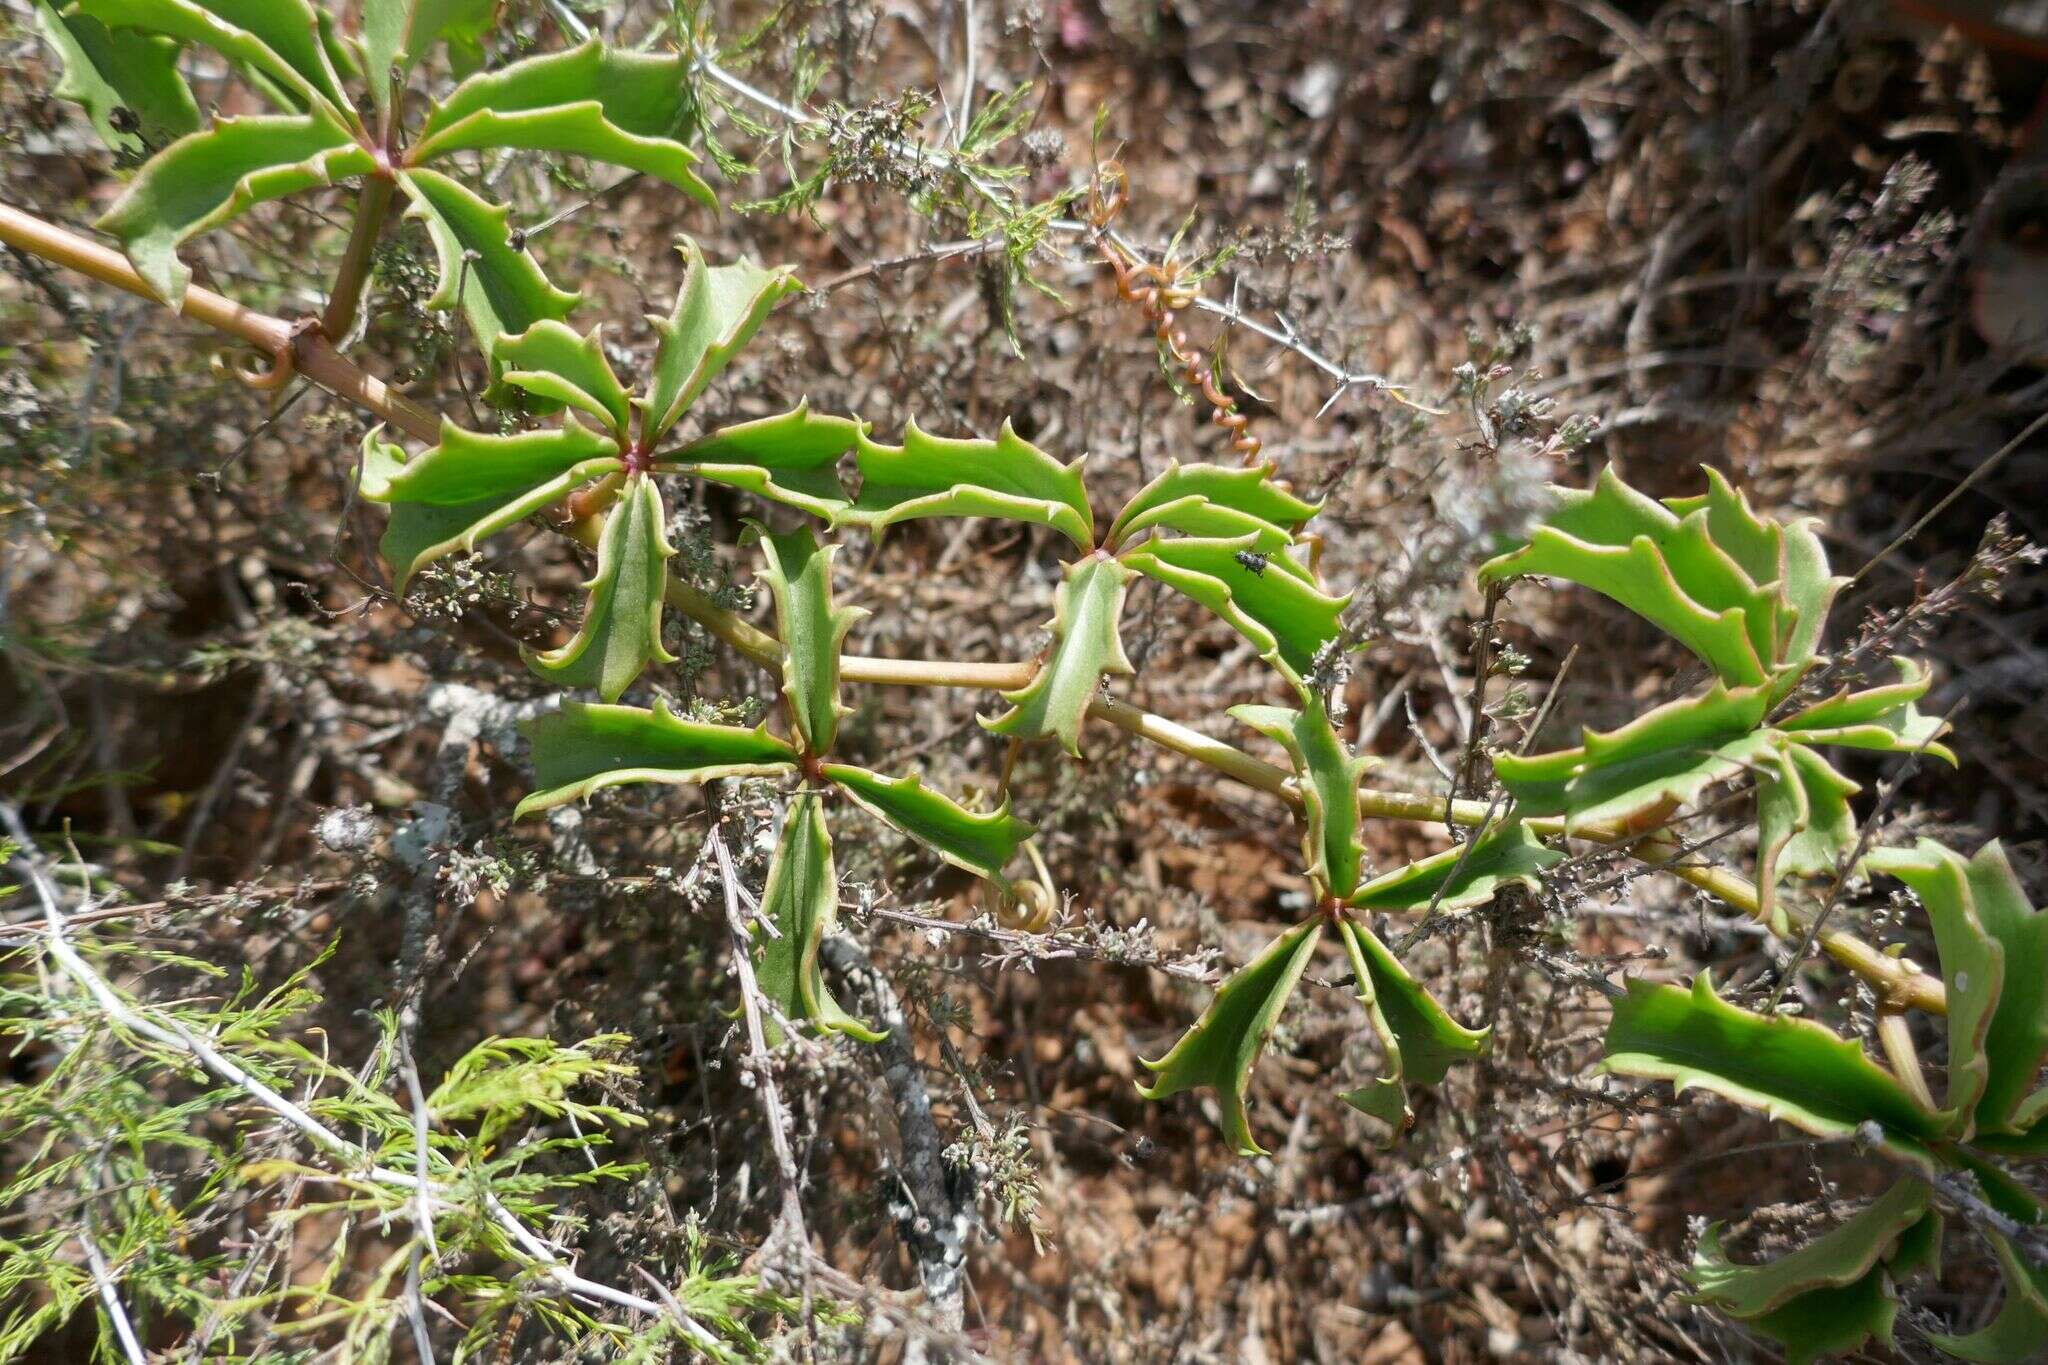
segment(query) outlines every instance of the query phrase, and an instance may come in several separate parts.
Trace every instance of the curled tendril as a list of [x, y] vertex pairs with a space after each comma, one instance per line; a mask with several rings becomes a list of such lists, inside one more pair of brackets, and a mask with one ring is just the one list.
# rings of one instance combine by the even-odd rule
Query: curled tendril
[[1158, 265], [1134, 260], [1109, 229], [1129, 200], [1129, 175], [1118, 161], [1110, 160], [1099, 167], [1089, 190], [1087, 211], [1097, 247], [1115, 275], [1120, 298], [1135, 304], [1152, 324], [1161, 350], [1179, 368], [1189, 386], [1198, 390], [1212, 409], [1212, 420], [1230, 434], [1230, 445], [1248, 467], [1257, 462], [1263, 442], [1248, 431], [1249, 418], [1217, 384], [1211, 365], [1191, 347], [1187, 333], [1176, 326], [1178, 313], [1193, 305], [1196, 295], [1183, 281], [1179, 264], [1170, 259]]
[[216, 375], [239, 383], [252, 389], [264, 392], [274, 392], [283, 388], [296, 374], [295, 360], [290, 347], [265, 356], [269, 363], [261, 368], [231, 361], [226, 355], [216, 353], [211, 360], [211, 368]]

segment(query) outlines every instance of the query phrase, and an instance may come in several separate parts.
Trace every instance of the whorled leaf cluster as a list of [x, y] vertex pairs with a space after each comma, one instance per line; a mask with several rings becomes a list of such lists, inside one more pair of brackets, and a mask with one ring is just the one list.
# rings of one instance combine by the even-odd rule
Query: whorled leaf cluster
[[[810, 527], [758, 533], [762, 579], [773, 594], [785, 723], [746, 729], [615, 703], [664, 652], [663, 609], [690, 596], [671, 579], [661, 478], [702, 478], [795, 510], [832, 533], [937, 517], [990, 517], [1046, 527], [1069, 542], [1045, 653], [986, 728], [1019, 744], [1052, 737], [1074, 757], [1108, 680], [1133, 673], [1119, 633], [1130, 583], [1142, 575], [1206, 608], [1250, 642], [1289, 701], [1230, 713], [1286, 754], [1300, 805], [1309, 912], [1222, 984], [1186, 1036], [1155, 1062], [1149, 1098], [1212, 1088], [1232, 1147], [1257, 1154], [1245, 1093], [1262, 1050], [1326, 935], [1341, 949], [1382, 1050], [1382, 1073], [1341, 1097], [1399, 1136], [1413, 1120], [1410, 1086], [1434, 1084], [1489, 1043], [1434, 1001], [1374, 929], [1374, 914], [1470, 911], [1514, 884], [1537, 889], [1573, 835], [1655, 832], [1715, 787], [1754, 785], [1759, 919], [1781, 934], [1799, 925], [1783, 889], [1801, 878], [1892, 875], [1918, 893], [1938, 941], [1950, 1039], [1943, 1102], [1820, 1024], [1737, 1008], [1703, 976], [1689, 989], [1629, 981], [1605, 1040], [1605, 1069], [1708, 1089], [1823, 1137], [1854, 1138], [1903, 1168], [1892, 1192], [1800, 1250], [1764, 1266], [1731, 1265], [1710, 1232], [1693, 1275], [1700, 1298], [1809, 1357], [1890, 1336], [1896, 1282], [1939, 1261], [1938, 1181], [1965, 1179], [2006, 1223], [1989, 1234], [2007, 1278], [2005, 1308], [1987, 1329], [1936, 1343], [1969, 1361], [2024, 1361], [2048, 1341], [2048, 1267], [2013, 1230], [2048, 1225], [2048, 1212], [1992, 1159], [2048, 1155], [2048, 1090], [2033, 1088], [2048, 1047], [2048, 917], [2029, 906], [1996, 844], [1967, 859], [1939, 845], [1868, 850], [1852, 803], [1861, 790], [1824, 753], [1840, 747], [1945, 757], [1942, 723], [1918, 712], [1928, 673], [1901, 660], [1897, 682], [1864, 683], [1822, 653], [1836, 579], [1813, 524], [1762, 518], [1713, 470], [1702, 495], [1655, 500], [1606, 471], [1590, 491], [1560, 490], [1542, 524], [1479, 571], [1484, 587], [1536, 576], [1592, 588], [1657, 626], [1696, 655], [1708, 676], [1696, 693], [1556, 752], [1486, 754], [1503, 796], [1481, 830], [1446, 852], [1372, 876], [1361, 835], [1360, 779], [1373, 760], [1350, 753], [1324, 691], [1349, 598], [1322, 587], [1307, 527], [1320, 508], [1289, 490], [1272, 465], [1173, 464], [1099, 527], [1079, 459], [1065, 465], [1006, 426], [992, 439], [934, 436], [912, 423], [892, 446], [855, 417], [793, 411], [676, 435], [714, 381], [798, 284], [788, 270], [712, 262], [686, 242], [683, 282], [647, 374], [631, 387], [614, 371], [598, 333], [565, 324], [578, 296], [553, 286], [492, 205], [437, 165], [485, 149], [577, 154], [648, 173], [714, 205], [695, 169], [683, 58], [585, 45], [468, 76], [406, 128], [406, 75], [436, 42], [472, 54], [495, 11], [489, 0], [368, 0], [357, 36], [299, 0], [37, 0], [41, 25], [67, 66], [64, 86], [117, 145], [154, 152], [104, 221], [150, 284], [175, 306], [190, 277], [180, 246], [261, 202], [354, 176], [401, 193], [440, 251], [439, 307], [462, 306], [501, 394], [550, 419], [507, 436], [446, 424], [433, 448], [412, 454], [374, 432], [362, 450], [361, 492], [391, 509], [382, 549], [401, 588], [421, 567], [564, 503], [597, 559], [579, 629], [565, 645], [526, 656], [541, 678], [600, 700], [567, 702], [529, 727], [536, 783], [521, 816], [625, 783], [700, 783], [740, 776], [785, 782], [788, 798], [754, 936], [758, 978], [781, 1023], [873, 1041], [880, 1035], [834, 1002], [818, 963], [840, 902], [828, 811], [842, 801], [1003, 891], [1032, 826], [1002, 806], [978, 811], [921, 783], [836, 761], [843, 645], [862, 613], [834, 607], [832, 554]], [[193, 42], [211, 47], [278, 112], [201, 126], [176, 59]]]

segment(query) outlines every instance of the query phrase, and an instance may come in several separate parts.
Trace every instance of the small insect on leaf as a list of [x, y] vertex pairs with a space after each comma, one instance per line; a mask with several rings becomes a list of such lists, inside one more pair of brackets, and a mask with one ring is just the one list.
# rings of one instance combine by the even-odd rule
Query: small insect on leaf
[[181, 307], [192, 274], [177, 252], [189, 238], [217, 229], [258, 204], [373, 170], [372, 159], [341, 120], [322, 109], [312, 114], [218, 118], [210, 128], [184, 136], [149, 161], [97, 225], [120, 240], [136, 269], [166, 303]]
[[1341, 635], [1340, 618], [1351, 597], [1324, 594], [1307, 575], [1264, 571], [1272, 562], [1254, 553], [1255, 572], [1240, 555], [1256, 549], [1256, 535], [1233, 539], [1174, 537], [1148, 540], [1119, 556], [1126, 564], [1210, 609], [1255, 645], [1262, 657], [1298, 689], [1303, 689], [1321, 651]]
[[74, 101], [84, 109], [102, 140], [116, 151], [136, 152], [163, 145], [198, 130], [202, 121], [193, 95], [176, 66], [178, 44], [163, 36], [129, 29], [109, 30], [99, 21], [54, 0], [34, 0], [37, 25], [63, 65], [63, 77], [52, 93], [56, 98]]

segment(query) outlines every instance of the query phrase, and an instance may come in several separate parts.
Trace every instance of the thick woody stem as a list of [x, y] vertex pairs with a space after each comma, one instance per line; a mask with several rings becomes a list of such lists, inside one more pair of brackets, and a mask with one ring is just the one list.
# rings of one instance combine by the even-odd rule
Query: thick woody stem
[[385, 224], [397, 182], [386, 172], [366, 176], [360, 189], [350, 235], [321, 324], [322, 334], [336, 345], [345, 344], [354, 327], [378, 243]]

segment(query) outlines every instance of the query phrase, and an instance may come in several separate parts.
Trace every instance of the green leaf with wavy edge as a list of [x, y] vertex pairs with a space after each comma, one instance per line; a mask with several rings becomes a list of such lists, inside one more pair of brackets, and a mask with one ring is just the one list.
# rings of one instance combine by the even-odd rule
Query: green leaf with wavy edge
[[394, 83], [402, 87], [405, 75], [428, 53], [436, 42], [446, 39], [459, 65], [481, 62], [481, 38], [496, 24], [499, 0], [363, 0], [360, 23], [365, 67], [372, 96], [379, 111], [387, 107]]
[[971, 813], [942, 794], [925, 787], [916, 774], [891, 780], [863, 768], [842, 764], [825, 764], [822, 774], [842, 789], [860, 807], [931, 850], [946, 861], [1007, 888], [1008, 883], [1002, 871], [1020, 844], [1035, 832], [1035, 826], [1011, 815], [1008, 801], [991, 813]]
[[178, 247], [190, 238], [222, 226], [255, 205], [373, 169], [373, 160], [341, 124], [323, 113], [309, 116], [281, 115], [218, 119], [209, 129], [183, 137], [150, 160], [96, 226], [118, 238], [137, 271], [163, 301], [181, 308], [192, 271], [178, 258]]
[[1783, 744], [1757, 758], [1757, 817], [1758, 829], [1757, 880], [1759, 901], [1758, 918], [1781, 935], [1791, 927], [1777, 908], [1777, 888], [1786, 875], [1832, 875], [1840, 858], [1857, 844], [1857, 824], [1849, 800], [1861, 787], [1841, 774], [1821, 756], [1799, 744]]
[[306, 0], [79, 0], [78, 11], [98, 20], [110, 29], [134, 28], [208, 46], [275, 85], [292, 98], [284, 102], [302, 112], [321, 102], [338, 121], [353, 121], [353, 113], [322, 39], [322, 26], [315, 8]]
[[[1545, 527], [1534, 533], [1527, 548], [1503, 560], [1491, 561], [1482, 571], [1482, 587], [1519, 575], [1545, 576], [1572, 582], [1608, 596], [1679, 640], [1710, 666], [1725, 684], [1748, 687], [1764, 683], [1770, 676], [1752, 635], [1752, 613], [1768, 616], [1768, 598], [1755, 592], [1745, 604], [1712, 611], [1685, 593], [1662, 549], [1646, 535], [1618, 547], [1589, 545]], [[1709, 547], [1702, 536], [1694, 543], [1703, 550]]]
[[588, 797], [600, 789], [627, 784], [698, 784], [721, 778], [771, 776], [796, 770], [798, 754], [788, 743], [768, 733], [764, 725], [751, 729], [683, 720], [662, 703], [652, 710], [637, 707], [564, 702], [559, 709], [520, 725], [530, 744], [536, 790], [517, 805], [515, 818]]
[[1990, 842], [1968, 860], [1932, 840], [1920, 840], [1913, 850], [1877, 850], [1866, 857], [1864, 867], [1896, 877], [1912, 888], [1926, 908], [1934, 929], [1948, 1001], [1949, 1088], [1944, 1102], [1968, 1116], [1954, 1135], [1994, 1150], [2048, 1155], [2048, 1088], [2033, 1089], [2043, 1063], [2048, 1063], [2048, 911], [2032, 907], [1999, 842]]
[[718, 482], [796, 508], [835, 526], [852, 504], [837, 475], [835, 465], [865, 431], [865, 425], [853, 419], [811, 413], [807, 398], [792, 411], [719, 428], [660, 458], [658, 468]]
[[560, 321], [545, 320], [523, 332], [501, 338], [496, 356], [503, 369], [501, 381], [541, 399], [545, 404], [570, 406], [596, 419], [622, 447], [628, 439], [631, 414], [630, 397], [604, 353], [600, 326], [584, 337]]
[[364, 498], [381, 503], [415, 503], [439, 506], [465, 505], [480, 499], [513, 495], [589, 462], [611, 460], [619, 454], [618, 443], [568, 418], [559, 427], [501, 435], [468, 431], [443, 418], [440, 443], [394, 470], [382, 468], [366, 475], [361, 486]]
[[1702, 466], [1709, 485], [1706, 494], [1664, 499], [1664, 505], [1681, 518], [1705, 509], [1711, 537], [1759, 587], [1775, 585], [1782, 602], [1778, 615], [1778, 661], [1794, 665], [1815, 656], [1834, 599], [1848, 579], [1831, 575], [1825, 550], [1815, 529], [1819, 523], [1816, 518], [1802, 518], [1782, 524], [1756, 515], [1743, 495], [1716, 468]]
[[[681, 190], [716, 211], [716, 196], [694, 171], [697, 156], [667, 133], [641, 135], [626, 131], [617, 120], [629, 117], [650, 127], [660, 126], [655, 119], [642, 119], [648, 94], [665, 95], [667, 108], [680, 120], [682, 80], [679, 59], [598, 47], [595, 40], [585, 47], [474, 75], [428, 120], [434, 131], [425, 133], [409, 154], [410, 164], [422, 164], [461, 151], [506, 148], [577, 155], [651, 175]], [[587, 82], [535, 81], [540, 72], [522, 72], [519, 68], [578, 60], [588, 53]], [[466, 107], [479, 101], [463, 98], [470, 86], [491, 85], [482, 97], [508, 100], [506, 105], [479, 108], [450, 123], [445, 111], [459, 102]], [[560, 90], [575, 96], [562, 102], [534, 103]], [[533, 88], [515, 87], [514, 79], [526, 79]]]
[[642, 440], [651, 448], [676, 424], [715, 376], [727, 366], [759, 328], [780, 299], [801, 288], [787, 267], [764, 268], [747, 261], [716, 267], [708, 265], [699, 244], [687, 238], [678, 247], [685, 260], [685, 276], [669, 318], [648, 317], [660, 338], [647, 395], [634, 401], [642, 416]]
[[1320, 894], [1343, 899], [1358, 889], [1365, 853], [1359, 834], [1358, 784], [1377, 759], [1353, 756], [1336, 731], [1319, 693], [1309, 692], [1303, 709], [1254, 705], [1232, 706], [1228, 714], [1281, 746], [1288, 754], [1296, 786], [1303, 798], [1305, 819], [1303, 846], [1305, 873]]
[[[825, 1032], [843, 1034], [871, 1044], [887, 1036], [843, 1010], [824, 982], [820, 959], [821, 944], [836, 928], [839, 893], [831, 840], [819, 793], [798, 793], [785, 816], [761, 900], [761, 916], [776, 929], [774, 935], [758, 924], [753, 929], [757, 981], [764, 995], [792, 1022], [808, 1023]], [[772, 1019], [764, 1021], [771, 1044], [780, 1042], [780, 1031]]]
[[783, 691], [795, 729], [810, 754], [823, 755], [832, 749], [841, 717], [852, 713], [839, 697], [839, 659], [844, 640], [853, 623], [870, 614], [864, 608], [833, 608], [831, 564], [838, 545], [821, 546], [807, 526], [784, 534], [762, 533], [761, 544], [765, 565], [760, 575], [767, 583], [774, 598], [779, 637], [783, 646]]
[[615, 701], [651, 662], [675, 662], [662, 643], [662, 614], [667, 584], [666, 563], [675, 549], [666, 539], [664, 502], [654, 480], [646, 475], [633, 475], [610, 510], [599, 544], [597, 570], [586, 584], [587, 602], [578, 630], [569, 642], [553, 650], [535, 651], [522, 647], [522, 656], [532, 672], [561, 686], [594, 688], [605, 702]]
[[1192, 496], [1155, 508], [1142, 518], [1144, 526], [1133, 525], [1131, 531], [1168, 529], [1197, 539], [1227, 539], [1246, 543], [1244, 552], [1264, 561], [1264, 567], [1287, 573], [1314, 587], [1315, 580], [1312, 570], [1290, 553], [1297, 543], [1289, 533], [1256, 517]]
[[1699, 1301], [1710, 1303], [1731, 1316], [1750, 1320], [1784, 1306], [1796, 1296], [1817, 1288], [1839, 1288], [1853, 1283], [1886, 1261], [1898, 1239], [1931, 1211], [1931, 1190], [1924, 1181], [1906, 1176], [1854, 1216], [1797, 1250], [1760, 1265], [1739, 1265], [1726, 1260], [1719, 1243], [1719, 1225], [1710, 1226], [1704, 1235], [1690, 1276]]
[[1855, 1043], [1808, 1019], [1757, 1014], [1728, 1003], [1714, 992], [1710, 973], [1701, 973], [1690, 990], [1631, 979], [1625, 998], [1617, 1002], [1604, 1042], [1601, 1071], [1673, 1081], [1679, 1093], [1700, 1087], [1822, 1138], [1854, 1139], [1863, 1123], [1874, 1124], [1881, 1134], [1880, 1145], [1900, 1159], [1932, 1171], [1935, 1161], [1926, 1145], [1943, 1137], [1948, 1117], [1922, 1109], [1893, 1075], [1869, 1059]]
[[1083, 553], [1093, 549], [1092, 514], [1082, 476], [1084, 458], [1065, 465], [1019, 436], [1006, 419], [996, 439], [934, 437], [911, 421], [897, 447], [879, 443], [863, 435], [856, 443], [856, 464], [863, 481], [853, 509], [843, 519], [877, 530], [906, 521], [939, 516], [992, 517], [1045, 525], [1068, 537]]
[[[1561, 578], [1607, 595], [1679, 639], [1733, 687], [1771, 682], [1783, 690], [1811, 658], [1787, 655], [1797, 630], [1798, 608], [1788, 594], [1796, 591], [1812, 606], [1807, 558], [1785, 565], [1781, 529], [1756, 521], [1744, 505], [1732, 512], [1721, 494], [1734, 495], [1716, 480], [1704, 498], [1672, 500], [1684, 513], [1630, 489], [1609, 467], [1590, 491], [1558, 490], [1559, 503], [1523, 547], [1488, 562], [1479, 572], [1482, 585], [1525, 574]], [[1737, 553], [1761, 569], [1765, 562], [1778, 571], [1759, 581], [1745, 571]], [[1727, 535], [1735, 554], [1718, 540]], [[1779, 581], [1792, 571], [1798, 581]]]
[[1412, 976], [1382, 941], [1367, 928], [1346, 917], [1339, 919], [1339, 934], [1352, 967], [1357, 988], [1385, 1057], [1386, 1072], [1369, 1085], [1340, 1094], [1341, 1100], [1389, 1125], [1389, 1144], [1413, 1125], [1413, 1112], [1408, 1099], [1408, 1081], [1427, 1086], [1440, 1083], [1451, 1065], [1484, 1053], [1490, 1041], [1491, 1027], [1475, 1030], [1462, 1027]]
[[1162, 1059], [1140, 1061], [1159, 1078], [1149, 1087], [1139, 1085], [1139, 1093], [1149, 1100], [1160, 1100], [1191, 1089], [1208, 1087], [1217, 1093], [1225, 1137], [1240, 1156], [1266, 1155], [1251, 1132], [1245, 1097], [1249, 1077], [1319, 941], [1324, 920], [1319, 916], [1286, 931], [1224, 983], [1196, 1022]]
[[[489, 494], [452, 503], [414, 502], [393, 496], [392, 485], [411, 466], [435, 454], [434, 450], [408, 463], [401, 447], [381, 440], [381, 426], [365, 437], [359, 487], [367, 500], [391, 503], [390, 517], [379, 548], [393, 572], [398, 593], [402, 598], [411, 578], [424, 566], [452, 553], [473, 551], [479, 542], [561, 500], [582, 484], [624, 467], [618, 459], [601, 457], [577, 462], [550, 476], [527, 465], [527, 478], [495, 485]], [[500, 441], [513, 438], [476, 437], [466, 431], [460, 435], [480, 441]], [[453, 477], [443, 473], [429, 482]], [[472, 476], [465, 470], [460, 477], [466, 481]]]
[[440, 273], [439, 285], [427, 306], [442, 311], [461, 306], [479, 347], [490, 360], [495, 392], [500, 368], [494, 351], [502, 337], [524, 333], [542, 321], [562, 319], [580, 300], [580, 294], [555, 289], [529, 252], [514, 248], [505, 206], [492, 204], [436, 171], [416, 167], [398, 177], [412, 202], [406, 216], [423, 221], [436, 250]]
[[1779, 727], [1805, 745], [1828, 745], [1897, 753], [1924, 752], [1956, 765], [1954, 752], [1935, 741], [1950, 728], [1945, 721], [1920, 713], [1914, 704], [1928, 692], [1932, 678], [1924, 666], [1905, 658], [1894, 659], [1903, 679], [1898, 683], [1852, 692], [1846, 689], [1777, 723]]
[[1517, 801], [1518, 813], [1527, 816], [1564, 816], [1570, 831], [1600, 821], [1626, 819], [1665, 804], [1688, 801], [1707, 785], [1730, 778], [1761, 759], [1779, 742], [1771, 732], [1760, 729], [1771, 700], [1764, 688], [1729, 689], [1717, 682], [1707, 693], [1660, 706], [1617, 730], [1604, 733], [1584, 730], [1580, 747], [1531, 756], [1502, 753], [1492, 759], [1496, 775]]
[[1261, 657], [1301, 690], [1321, 651], [1341, 634], [1339, 619], [1352, 596], [1332, 597], [1294, 575], [1276, 572], [1258, 558], [1251, 537], [1234, 540], [1179, 538], [1149, 541], [1120, 555], [1124, 562], [1214, 612], [1258, 648]]
[[1229, 533], [1213, 530], [1215, 511], [1231, 513], [1269, 527], [1287, 539], [1320, 510], [1322, 504], [1304, 501], [1277, 484], [1271, 462], [1245, 468], [1200, 464], [1184, 466], [1176, 461], [1133, 496], [1117, 517], [1107, 541], [1118, 545], [1141, 531], [1157, 527], [1206, 538], [1234, 538], [1253, 529], [1247, 525]]
[[1930, 1191], [1924, 1182], [1910, 1178], [1900, 1180], [1858, 1214], [1794, 1252], [1760, 1265], [1738, 1265], [1725, 1258], [1717, 1224], [1703, 1233], [1689, 1276], [1697, 1291], [1696, 1299], [1747, 1323], [1785, 1346], [1789, 1362], [1809, 1362], [1825, 1354], [1851, 1352], [1873, 1337], [1890, 1346], [1897, 1305], [1888, 1282], [1918, 1256], [1916, 1248], [1905, 1246], [1911, 1234], [1940, 1221], [1930, 1206]]
[[2029, 1263], [2010, 1239], [1992, 1232], [1987, 1234], [1999, 1262], [2006, 1295], [1999, 1312], [1990, 1324], [1977, 1332], [1961, 1335], [1929, 1334], [1928, 1341], [1938, 1349], [1958, 1358], [1988, 1365], [2023, 1365], [2041, 1360], [2044, 1343], [2048, 1343], [2048, 1266]]
[[1482, 833], [1475, 843], [1459, 846], [1388, 872], [1357, 888], [1345, 901], [1352, 908], [1388, 911], [1425, 909], [1433, 905], [1439, 910], [1462, 910], [1489, 902], [1504, 885], [1520, 884], [1536, 890], [1543, 871], [1565, 860], [1565, 855], [1544, 845], [1526, 825], [1518, 821]]
[[[58, 57], [63, 75], [51, 94], [82, 106], [100, 139], [112, 149], [134, 153], [166, 144], [200, 129], [201, 119], [191, 91], [176, 67], [178, 44], [165, 36], [128, 30], [110, 30], [98, 20], [47, 0], [33, 0], [38, 27]], [[134, 119], [133, 127], [115, 127], [116, 111], [124, 111]]]
[[1093, 555], [1065, 564], [1063, 580], [1057, 591], [1050, 649], [1027, 686], [1001, 694], [1012, 708], [998, 718], [979, 721], [988, 731], [1024, 741], [1055, 733], [1068, 754], [1081, 758], [1079, 735], [1089, 707], [1106, 675], [1129, 676], [1135, 671], [1121, 644], [1119, 625], [1131, 571], [1113, 558]]

